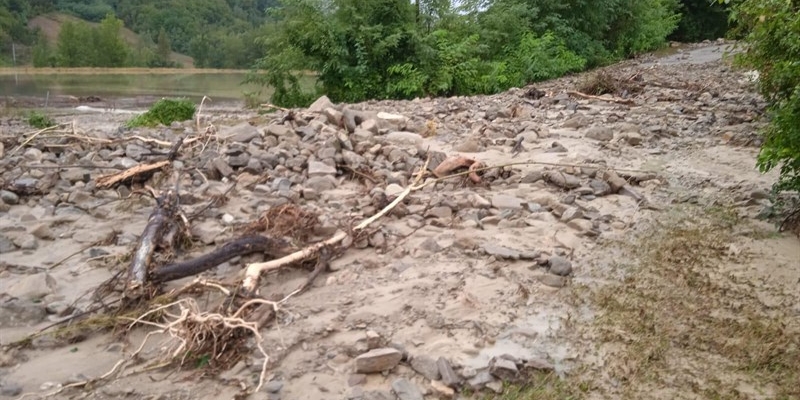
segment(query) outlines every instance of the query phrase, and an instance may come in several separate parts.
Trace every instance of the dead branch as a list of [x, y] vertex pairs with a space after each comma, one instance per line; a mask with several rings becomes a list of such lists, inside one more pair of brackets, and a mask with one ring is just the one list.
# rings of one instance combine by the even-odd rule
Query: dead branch
[[[318, 253], [322, 248], [333, 246], [339, 243], [349, 236], [346, 232], [339, 231], [332, 237], [322, 242], [310, 246], [279, 259], [261, 263], [254, 263], [247, 265], [245, 275], [242, 286], [246, 294], [251, 295], [255, 294], [261, 274], [264, 272], [280, 268], [309, 258]], [[401, 202], [413, 191], [421, 187], [419, 184], [427, 169], [430, 159], [429, 157], [422, 168], [417, 174], [414, 180], [395, 200], [373, 216], [363, 221], [353, 229], [354, 234], [361, 231], [380, 218], [389, 212]]]
[[128, 270], [128, 282], [125, 291], [125, 298], [135, 298], [141, 296], [141, 291], [147, 280], [151, 265], [154, 252], [159, 245], [163, 245], [162, 240], [176, 224], [179, 207], [178, 194], [172, 189], [157, 198], [157, 206], [148, 219], [148, 222], [140, 238]]
[[597, 100], [605, 101], [615, 103], [629, 105], [635, 105], [635, 102], [631, 99], [625, 99], [612, 97], [608, 97], [596, 96], [583, 93], [576, 91], [566, 91], [567, 94], [586, 99]]
[[120, 183], [130, 180], [136, 177], [143, 181], [148, 179], [155, 172], [170, 164], [177, 156], [179, 150], [184, 143], [184, 138], [179, 138], [177, 142], [173, 143], [170, 150], [166, 155], [168, 159], [148, 164], [140, 164], [127, 169], [123, 171], [112, 174], [100, 176], [95, 180], [97, 188], [109, 188], [115, 186]]
[[235, 257], [260, 252], [273, 256], [280, 254], [282, 249], [286, 248], [287, 244], [282, 240], [269, 238], [264, 236], [254, 235], [243, 237], [233, 240], [205, 255], [189, 260], [168, 265], [157, 269], [151, 272], [150, 279], [155, 283], [159, 283], [171, 281], [198, 274], [213, 268]]
[[110, 188], [115, 186], [120, 183], [141, 175], [149, 175], [172, 163], [168, 160], [163, 160], [148, 164], [140, 164], [127, 169], [123, 171], [112, 174], [99, 176], [95, 180], [97, 188]]

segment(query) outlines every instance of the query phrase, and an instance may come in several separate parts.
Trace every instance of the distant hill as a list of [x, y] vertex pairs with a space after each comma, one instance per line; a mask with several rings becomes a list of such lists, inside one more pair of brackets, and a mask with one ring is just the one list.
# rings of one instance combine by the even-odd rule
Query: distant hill
[[[82, 21], [87, 23], [92, 26], [100, 25], [97, 23], [89, 22], [73, 16], [61, 13], [48, 13], [48, 14], [37, 16], [28, 21], [28, 27], [32, 29], [39, 28], [51, 43], [55, 44], [62, 26], [66, 22], [77, 22]], [[171, 51], [170, 61], [181, 64], [185, 68], [194, 68], [194, 61], [192, 57]], [[139, 35], [127, 28], [122, 28], [121, 34], [127, 43], [133, 46], [139, 45], [142, 41]]]

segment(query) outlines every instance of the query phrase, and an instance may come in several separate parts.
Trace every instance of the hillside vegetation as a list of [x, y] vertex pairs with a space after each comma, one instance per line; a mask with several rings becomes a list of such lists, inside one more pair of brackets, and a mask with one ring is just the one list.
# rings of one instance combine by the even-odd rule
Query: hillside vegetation
[[[331, 10], [340, 6], [340, 2], [323, 0], [286, 1], [268, 0], [0, 0], [0, 66], [11, 64], [12, 42], [18, 48], [18, 65], [32, 64], [34, 44], [41, 44], [37, 51], [41, 54], [44, 41], [55, 47], [52, 30], [60, 31], [60, 24], [72, 20], [64, 15], [96, 24], [111, 14], [122, 22], [121, 32], [129, 49], [126, 66], [169, 67], [179, 65], [192, 65], [202, 68], [249, 68], [268, 51], [269, 37], [287, 9], [300, 5], [312, 9], [327, 8]], [[663, 44], [666, 38], [688, 41], [717, 38], [727, 29], [725, 7], [709, 4], [707, 0], [609, 1], [604, 2], [536, 0], [519, 1], [497, 0], [470, 0], [454, 2], [447, 0], [411, 0], [373, 1], [359, 0], [339, 10], [337, 17], [348, 23], [347, 13], [355, 13], [354, 26], [359, 26], [358, 16], [386, 7], [418, 9], [417, 25], [425, 36], [438, 31], [438, 39], [427, 39], [441, 45], [443, 40], [469, 46], [477, 36], [477, 46], [489, 42], [502, 44], [495, 52], [516, 44], [504, 40], [517, 40], [522, 32], [531, 31], [538, 37], [549, 29], [557, 43], [563, 40], [567, 48], [586, 58], [586, 66], [613, 60], [630, 50], [639, 50]], [[638, 31], [643, 42], [623, 44], [620, 35]], [[406, 19], [395, 21], [393, 11], [387, 9], [381, 22], [388, 24], [407, 23]], [[51, 58], [45, 65], [59, 64], [59, 60]], [[36, 33], [37, 27], [42, 29], [44, 37]], [[133, 40], [126, 30], [137, 34]], [[447, 39], [441, 37], [441, 31], [447, 32]], [[167, 57], [158, 57], [160, 53], [172, 55]], [[667, 19], [658, 21], [657, 15]], [[626, 31], [625, 26], [635, 27]]]

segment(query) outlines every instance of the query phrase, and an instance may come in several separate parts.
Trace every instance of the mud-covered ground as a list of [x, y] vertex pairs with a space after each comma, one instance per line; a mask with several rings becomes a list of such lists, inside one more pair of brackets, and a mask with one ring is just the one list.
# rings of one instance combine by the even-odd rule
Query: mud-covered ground
[[[507, 398], [796, 398], [800, 363], [800, 240], [764, 220], [772, 207], [769, 190], [776, 174], [761, 174], [755, 167], [764, 102], [754, 91], [751, 75], [720, 60], [725, 43], [697, 45], [665, 58], [645, 58], [605, 68], [615, 93], [587, 99], [566, 91], [583, 90], [598, 72], [568, 77], [492, 96], [336, 105], [321, 99], [309, 109], [263, 114], [226, 108], [205, 107], [200, 120], [151, 129], [121, 129], [129, 114], [115, 110], [57, 111], [60, 129], [38, 134], [17, 117], [0, 120], [0, 342], [0, 397], [92, 398], [207, 399], [400, 399], [471, 398], [479, 393]], [[458, 155], [496, 168], [480, 172], [480, 183], [460, 175], [416, 190], [335, 258], [309, 289], [280, 305], [276, 319], [259, 331], [271, 362], [261, 391], [235, 398], [257, 385], [264, 358], [250, 339], [245, 357], [225, 371], [208, 371], [215, 361], [196, 355], [182, 367], [158, 365], [171, 342], [169, 335], [154, 335], [132, 361], [150, 327], [99, 329], [104, 323], [61, 325], [20, 345], [11, 345], [46, 327], [97, 305], [88, 293], [125, 268], [156, 203], [134, 187], [98, 188], [97, 177], [161, 159], [181, 135], [194, 140], [183, 147], [170, 171], [181, 171], [181, 205], [190, 219], [191, 236], [175, 255], [177, 261], [203, 254], [242, 234], [242, 226], [288, 203], [319, 216], [307, 238], [287, 238], [295, 248], [327, 237], [375, 214], [406, 188], [429, 157], [434, 165]], [[260, 296], [282, 298], [307, 280], [309, 268], [287, 267], [262, 276]], [[243, 279], [245, 265], [264, 260], [262, 255], [239, 256], [203, 274], [205, 278], [234, 286]], [[157, 190], [173, 187], [172, 173], [162, 173], [146, 183]], [[164, 290], [179, 288], [194, 278], [167, 283]], [[211, 294], [196, 298], [201, 307], [211, 304]]]

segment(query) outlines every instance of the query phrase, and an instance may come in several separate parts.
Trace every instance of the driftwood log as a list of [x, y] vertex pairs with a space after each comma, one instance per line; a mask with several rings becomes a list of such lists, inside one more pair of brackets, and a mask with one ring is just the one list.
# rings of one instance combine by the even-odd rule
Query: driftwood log
[[155, 283], [161, 283], [179, 279], [198, 274], [211, 269], [235, 257], [260, 252], [272, 257], [279, 256], [288, 245], [285, 241], [258, 235], [249, 235], [231, 241], [205, 255], [189, 260], [168, 265], [154, 270], [150, 275], [150, 280]]
[[172, 230], [177, 230], [177, 221], [179, 210], [179, 200], [177, 192], [173, 190], [169, 190], [156, 198], [157, 206], [151, 214], [138, 242], [128, 269], [128, 278], [125, 293], [125, 298], [136, 298], [140, 296], [150, 271], [154, 254], [157, 248], [166, 247], [163, 239], [168, 238], [174, 239], [175, 235], [168, 233]]

